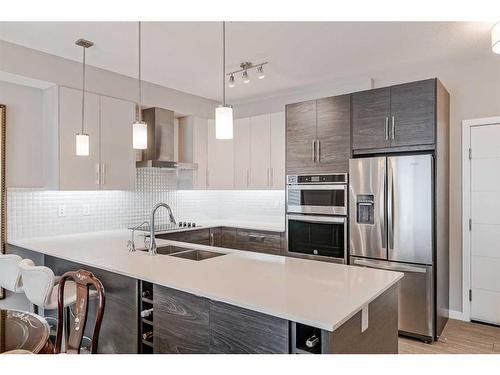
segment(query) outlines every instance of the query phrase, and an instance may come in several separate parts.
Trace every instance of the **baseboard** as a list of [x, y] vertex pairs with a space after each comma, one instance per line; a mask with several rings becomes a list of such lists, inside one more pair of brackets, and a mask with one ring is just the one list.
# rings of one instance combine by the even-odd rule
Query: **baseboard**
[[449, 310], [449, 318], [452, 319], [465, 321], [469, 321], [469, 319], [466, 319], [466, 318], [463, 312], [453, 310]]

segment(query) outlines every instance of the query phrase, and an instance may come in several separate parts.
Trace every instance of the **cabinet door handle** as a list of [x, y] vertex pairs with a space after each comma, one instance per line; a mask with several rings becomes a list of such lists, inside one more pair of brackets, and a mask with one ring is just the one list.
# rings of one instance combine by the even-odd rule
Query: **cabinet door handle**
[[206, 174], [206, 186], [208, 189], [209, 185], [209, 171], [207, 167]]
[[100, 184], [100, 164], [98, 163], [96, 163], [95, 174], [95, 184], [98, 185]]
[[316, 149], [317, 156], [316, 157], [316, 162], [319, 163], [320, 163], [320, 140], [316, 140], [317, 144]]
[[210, 233], [210, 246], [214, 246], [214, 234], [212, 233]]
[[389, 118], [387, 115], [385, 118], [385, 140], [389, 140]]
[[315, 162], [316, 162], [316, 140], [313, 140], [312, 143], [312, 161]]
[[270, 185], [270, 169], [268, 166], [267, 171], [267, 186], [269, 189]]
[[392, 116], [391, 119], [391, 139], [394, 140], [395, 138], [395, 116]]
[[247, 182], [246, 184], [248, 188], [250, 185], [250, 170], [248, 167], [246, 171]]
[[274, 180], [273, 182], [274, 176], [273, 169], [274, 168], [270, 167], [270, 186], [268, 187], [273, 187], [274, 185]]
[[106, 184], [106, 164], [104, 163], [102, 163], [102, 173], [101, 180], [103, 181], [101, 181], [103, 185]]

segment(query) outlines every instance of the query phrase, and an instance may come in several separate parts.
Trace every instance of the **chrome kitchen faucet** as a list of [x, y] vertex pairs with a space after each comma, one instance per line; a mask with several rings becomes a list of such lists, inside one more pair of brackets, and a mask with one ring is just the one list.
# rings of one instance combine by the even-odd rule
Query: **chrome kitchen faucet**
[[165, 203], [159, 203], [157, 204], [156, 204], [152, 211], [151, 215], [150, 224], [150, 234], [149, 249], [148, 253], [152, 256], [157, 254], [157, 247], [155, 239], [155, 215], [157, 210], [161, 207], [165, 207], [168, 211], [170, 222], [176, 225], [176, 222], [171, 209], [169, 205]]

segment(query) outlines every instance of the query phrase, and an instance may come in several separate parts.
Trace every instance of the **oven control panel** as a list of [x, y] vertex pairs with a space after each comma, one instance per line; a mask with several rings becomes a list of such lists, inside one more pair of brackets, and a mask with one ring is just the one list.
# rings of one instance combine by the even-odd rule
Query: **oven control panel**
[[326, 174], [304, 175], [287, 175], [287, 184], [291, 185], [300, 184], [347, 184], [347, 174], [342, 173], [340, 174]]

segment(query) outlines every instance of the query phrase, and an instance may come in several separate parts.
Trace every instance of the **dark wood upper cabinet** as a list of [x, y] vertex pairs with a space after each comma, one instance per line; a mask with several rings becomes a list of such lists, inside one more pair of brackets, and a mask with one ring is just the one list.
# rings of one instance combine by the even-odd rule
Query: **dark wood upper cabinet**
[[389, 87], [365, 91], [352, 94], [352, 148], [355, 153], [365, 150], [369, 152], [385, 151], [408, 151], [433, 147], [435, 143], [436, 119], [436, 79], [418, 81]]
[[319, 172], [348, 172], [348, 163], [350, 155], [350, 95], [337, 96], [321, 99], [317, 101], [317, 133], [316, 137], [318, 141], [317, 147], [319, 147], [318, 157], [315, 170]]
[[435, 141], [435, 103], [436, 97], [435, 95], [436, 79], [428, 80], [393, 86], [391, 88], [391, 146], [433, 145]]
[[314, 148], [313, 143], [316, 138], [316, 100], [292, 104], [286, 106], [286, 137], [287, 141], [286, 150], [286, 157], [287, 173], [300, 173], [313, 168], [315, 164], [314, 159]]
[[348, 172], [348, 163], [350, 152], [350, 95], [343, 95], [318, 100], [286, 105], [286, 130], [287, 142], [286, 153], [287, 157], [286, 164], [287, 174], [302, 173], [336, 173]]
[[367, 149], [384, 148], [390, 147], [389, 125], [390, 109], [390, 95], [391, 93], [390, 88], [382, 88], [355, 93], [352, 96], [352, 128], [353, 150]]

